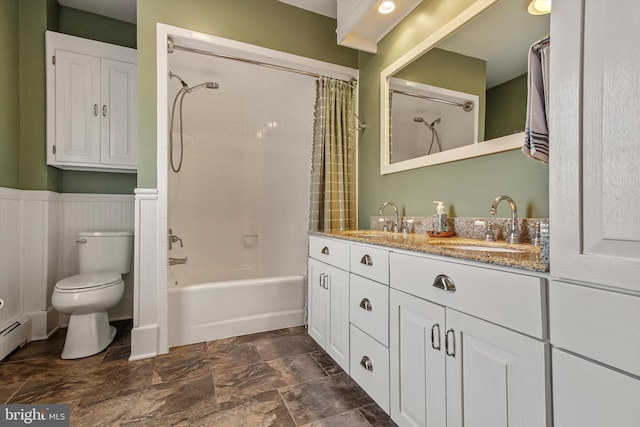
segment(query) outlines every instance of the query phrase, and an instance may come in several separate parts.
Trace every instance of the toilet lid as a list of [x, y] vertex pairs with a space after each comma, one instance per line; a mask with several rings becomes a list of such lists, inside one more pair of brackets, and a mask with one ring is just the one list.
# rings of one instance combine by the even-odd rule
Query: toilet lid
[[60, 290], [90, 290], [96, 288], [104, 288], [116, 284], [121, 281], [121, 276], [119, 273], [111, 272], [104, 272], [102, 273], [87, 273], [75, 275], [61, 280], [56, 284], [56, 288]]

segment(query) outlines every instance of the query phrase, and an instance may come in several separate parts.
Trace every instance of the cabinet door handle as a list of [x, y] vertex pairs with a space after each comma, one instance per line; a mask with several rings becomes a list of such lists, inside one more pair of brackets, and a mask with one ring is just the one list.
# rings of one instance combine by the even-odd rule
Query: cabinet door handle
[[323, 284], [323, 288], [328, 290], [329, 286], [328, 281], [329, 275], [325, 274], [322, 282]]
[[[455, 357], [455, 333], [453, 329], [448, 329], [445, 335], [445, 352], [447, 356]], [[450, 332], [452, 334], [452, 338], [450, 342], [449, 337]]]
[[104, 105], [103, 104], [102, 111], [103, 116], [105, 116], [106, 118], [107, 112], [107, 107], [108, 106]]
[[360, 262], [362, 264], [368, 266], [373, 266], [373, 262], [371, 257], [367, 254], [365, 254], [362, 258]]
[[321, 254], [325, 255], [329, 255], [329, 248], [325, 246], [321, 251]]
[[[441, 350], [440, 326], [438, 323], [437, 323], [432, 326], [431, 331], [431, 336], [432, 348], [436, 350]], [[437, 335], [437, 346], [435, 343], [435, 339], [436, 333]], [[436, 327], [437, 328], [437, 334], [436, 332]]]
[[448, 276], [443, 274], [436, 276], [432, 285], [432, 286], [446, 291], [455, 292], [456, 289], [454, 281]]
[[372, 372], [373, 370], [373, 365], [371, 360], [367, 356], [363, 356], [360, 362], [360, 365], [365, 369]]
[[320, 287], [323, 287], [324, 288], [323, 282], [325, 274], [326, 273], [321, 273], [319, 277], [319, 283]]
[[98, 116], [98, 105], [96, 104], [95, 103], [93, 108], [94, 116]]
[[359, 307], [367, 311], [372, 311], [372, 306], [370, 302], [367, 298], [365, 298], [360, 302]]

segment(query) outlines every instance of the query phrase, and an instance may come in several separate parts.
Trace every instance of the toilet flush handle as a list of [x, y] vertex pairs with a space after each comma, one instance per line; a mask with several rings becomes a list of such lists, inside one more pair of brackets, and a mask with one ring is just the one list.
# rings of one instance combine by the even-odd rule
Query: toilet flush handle
[[76, 240], [76, 243], [83, 244], [87, 243], [87, 239], [85, 238], [81, 238], [83, 239]]

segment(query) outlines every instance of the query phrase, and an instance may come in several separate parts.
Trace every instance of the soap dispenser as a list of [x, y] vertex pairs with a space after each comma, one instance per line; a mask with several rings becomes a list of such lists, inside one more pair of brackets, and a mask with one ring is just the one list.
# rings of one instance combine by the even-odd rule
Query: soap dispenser
[[433, 228], [433, 232], [439, 234], [448, 232], [449, 230], [447, 215], [445, 212], [444, 202], [440, 201], [433, 201], [436, 205], [436, 214], [434, 215]]

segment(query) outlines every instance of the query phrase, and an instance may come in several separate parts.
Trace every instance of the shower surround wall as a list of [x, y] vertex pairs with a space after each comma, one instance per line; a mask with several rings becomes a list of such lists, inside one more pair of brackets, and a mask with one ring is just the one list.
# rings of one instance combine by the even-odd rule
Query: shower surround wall
[[[183, 164], [179, 173], [169, 172], [168, 203], [168, 225], [184, 244], [173, 243], [168, 257], [188, 259], [188, 264], [170, 266], [169, 271], [168, 319], [169, 323], [169, 346], [274, 328], [298, 325], [303, 322], [306, 233], [308, 221], [309, 175], [315, 100], [315, 81], [312, 77], [227, 59], [175, 50], [169, 57], [169, 69], [192, 86], [207, 81], [219, 82], [219, 89], [203, 89], [186, 94], [183, 100]], [[185, 288], [199, 286], [207, 290], [197, 298], [227, 307], [227, 317], [219, 318], [220, 310], [210, 310], [210, 317], [204, 316], [203, 309], [184, 302], [194, 291]], [[179, 99], [175, 111], [173, 134], [174, 165], [178, 163], [180, 155]], [[168, 89], [170, 108], [181, 85], [177, 79], [169, 79]], [[263, 301], [250, 312], [232, 309], [254, 301]], [[199, 311], [197, 324], [192, 324], [189, 310]], [[188, 331], [208, 329], [210, 335]], [[255, 284], [247, 285], [247, 281], [255, 280]]]

